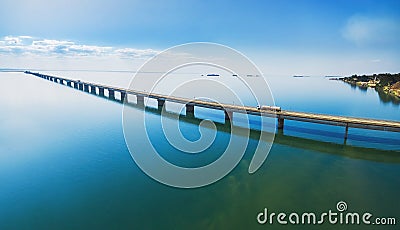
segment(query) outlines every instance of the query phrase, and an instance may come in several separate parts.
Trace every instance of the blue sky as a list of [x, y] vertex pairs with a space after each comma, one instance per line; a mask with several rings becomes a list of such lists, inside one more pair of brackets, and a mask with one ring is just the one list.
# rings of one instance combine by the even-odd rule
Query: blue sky
[[[277, 72], [285, 74], [350, 74], [354, 72], [400, 72], [400, 1], [370, 0], [322, 1], [305, 0], [293, 1], [135, 1], [120, 0], [106, 1], [74, 0], [53, 1], [39, 0], [4, 0], [0, 9], [0, 35], [3, 39], [0, 43], [0, 51], [3, 55], [18, 50], [19, 54], [24, 53], [21, 49], [2, 48], [7, 43], [5, 38], [11, 39], [20, 36], [29, 36], [30, 40], [22, 38], [25, 47], [35, 41], [49, 41], [52, 45], [58, 42], [64, 45], [52, 50], [53, 54], [59, 51], [62, 55], [67, 52], [88, 54], [97, 54], [96, 47], [112, 47], [112, 51], [129, 48], [140, 53], [147, 50], [144, 55], [173, 46], [188, 42], [204, 41], [215, 42], [230, 46], [246, 54], [266, 71]], [[72, 49], [62, 49], [71, 44], [76, 46]], [[107, 48], [99, 53], [108, 52]]]

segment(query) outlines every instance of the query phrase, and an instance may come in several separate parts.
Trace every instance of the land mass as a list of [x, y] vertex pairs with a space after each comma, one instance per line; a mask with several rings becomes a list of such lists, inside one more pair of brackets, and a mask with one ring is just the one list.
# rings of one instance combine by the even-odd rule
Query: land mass
[[336, 80], [340, 80], [352, 85], [355, 85], [362, 88], [369, 88], [367, 87], [375, 88], [379, 91], [383, 91], [385, 93], [393, 96], [400, 100], [400, 73], [393, 74], [389, 73], [380, 73], [382, 74], [364, 75], [352, 75], [352, 76], [335, 79]]

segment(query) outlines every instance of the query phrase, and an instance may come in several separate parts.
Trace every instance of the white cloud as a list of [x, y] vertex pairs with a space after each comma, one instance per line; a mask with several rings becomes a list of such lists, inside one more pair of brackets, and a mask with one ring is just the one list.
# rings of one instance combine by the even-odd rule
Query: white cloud
[[77, 44], [71, 41], [60, 40], [40, 39], [29, 36], [7, 36], [0, 40], [0, 54], [11, 55], [23, 55], [50, 56], [68, 57], [79, 56], [89, 56], [93, 57], [106, 56], [115, 56], [125, 58], [141, 59], [151, 57], [158, 53], [158, 51], [151, 49], [117, 48], [106, 46], [100, 46]]
[[400, 36], [400, 25], [399, 21], [394, 19], [381, 17], [366, 17], [364, 16], [356, 15], [349, 18], [342, 32], [343, 37], [348, 40], [358, 45], [370, 45], [394, 43], [398, 43]]
[[158, 52], [158, 51], [150, 49], [141, 49], [127, 48], [123, 48], [121, 49], [116, 49], [115, 52], [116, 53], [122, 56], [139, 57], [151, 57], [157, 54]]

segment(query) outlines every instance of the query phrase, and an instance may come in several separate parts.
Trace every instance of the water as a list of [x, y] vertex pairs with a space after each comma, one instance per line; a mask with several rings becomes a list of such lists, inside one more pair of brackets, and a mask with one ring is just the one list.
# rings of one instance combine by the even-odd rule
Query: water
[[[336, 210], [336, 203], [342, 200], [347, 202], [349, 210], [362, 212], [369, 211], [376, 216], [400, 218], [398, 209], [400, 186], [400, 135], [396, 133], [350, 129], [348, 143], [343, 145], [343, 127], [338, 127], [286, 121], [284, 133], [278, 133], [266, 162], [255, 174], [249, 175], [247, 171], [257, 141], [251, 138], [244, 158], [230, 174], [215, 184], [197, 189], [179, 189], [166, 186], [151, 179], [141, 171], [132, 159], [125, 143], [122, 127], [122, 104], [98, 97], [21, 73], [0, 73], [0, 229], [205, 229], [229, 229], [280, 228], [279, 224], [267, 225], [258, 225], [255, 216], [265, 208], [277, 212], [301, 212], [312, 211], [318, 213]], [[302, 78], [280, 77], [268, 77], [277, 106], [290, 110], [395, 120], [400, 120], [399, 105], [380, 99], [378, 94], [372, 90], [363, 91], [345, 84], [320, 77]], [[62, 76], [127, 87], [132, 73], [48, 72]], [[218, 157], [219, 151], [209, 151], [207, 156], [198, 155], [191, 161], [191, 157], [169, 149], [163, 156], [175, 163], [191, 165], [206, 163]], [[198, 132], [197, 120], [189, 120], [180, 123], [182, 130], [194, 133], [193, 139]], [[229, 134], [220, 130], [217, 134], [218, 141], [215, 148], [223, 147]], [[167, 149], [162, 139], [154, 136], [155, 143]], [[324, 224], [325, 228], [335, 229], [339, 226]], [[149, 116], [157, 120], [158, 114], [149, 112]], [[295, 227], [311, 228], [307, 225]], [[313, 226], [318, 229], [322, 226]]]

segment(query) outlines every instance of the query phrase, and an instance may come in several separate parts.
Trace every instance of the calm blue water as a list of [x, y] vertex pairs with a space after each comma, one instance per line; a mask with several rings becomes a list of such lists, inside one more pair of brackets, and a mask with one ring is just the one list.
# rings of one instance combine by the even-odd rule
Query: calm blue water
[[[230, 229], [279, 228], [279, 225], [257, 225], [256, 215], [265, 208], [276, 211], [297, 212], [314, 211], [318, 213], [336, 209], [336, 203], [341, 200], [346, 201], [350, 211], [368, 211], [377, 216], [395, 217], [400, 221], [400, 213], [398, 208], [400, 187], [400, 135], [396, 133], [350, 129], [348, 143], [343, 145], [344, 128], [287, 121], [284, 132], [276, 135], [274, 144], [265, 164], [255, 174], [249, 175], [247, 171], [257, 140], [251, 139], [244, 157], [238, 166], [226, 177], [212, 185], [196, 189], [179, 189], [166, 186], [151, 179], [141, 171], [132, 159], [125, 143], [122, 126], [122, 104], [98, 97], [21, 73], [0, 73], [0, 229]], [[290, 110], [394, 120], [400, 120], [400, 108], [398, 104], [383, 101], [374, 90], [363, 91], [340, 82], [327, 80], [321, 77], [302, 78], [282, 77], [268, 77], [277, 106]], [[48, 72], [72, 78], [127, 87], [132, 73]], [[217, 143], [206, 156], [197, 156], [193, 160], [169, 148], [164, 157], [174, 162], [193, 166], [218, 158], [218, 149], [224, 147], [230, 134], [220, 130], [217, 135]], [[195, 119], [180, 123], [182, 129], [190, 133], [199, 130]], [[164, 148], [163, 139], [154, 136], [154, 141]], [[159, 116], [156, 112], [148, 115], [156, 120]], [[335, 225], [323, 225], [324, 228], [337, 229]], [[308, 229], [314, 226], [299, 226]]]

